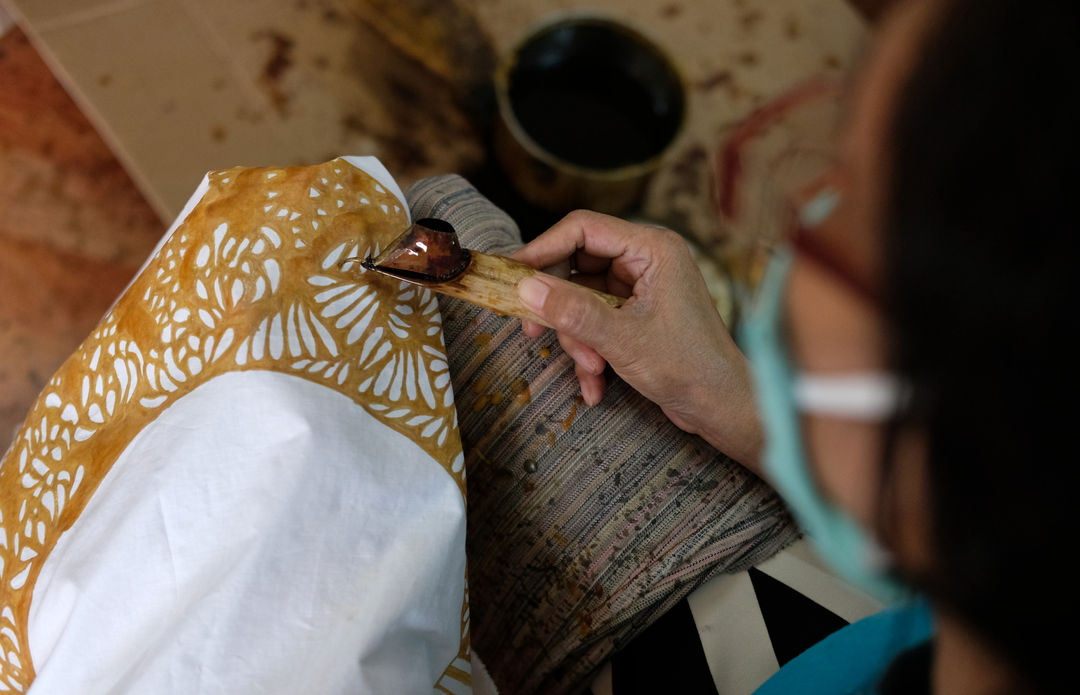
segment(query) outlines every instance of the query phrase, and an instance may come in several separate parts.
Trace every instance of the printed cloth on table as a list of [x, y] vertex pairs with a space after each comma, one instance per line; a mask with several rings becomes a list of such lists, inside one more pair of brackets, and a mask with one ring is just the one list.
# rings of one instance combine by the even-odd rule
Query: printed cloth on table
[[94, 331], [49, 381], [0, 465], [0, 690], [76, 693], [356, 693], [469, 692], [471, 678], [465, 557], [465, 472], [439, 311], [433, 293], [340, 263], [376, 251], [406, 228], [410, 218], [402, 193], [383, 166], [374, 158], [339, 158], [315, 167], [233, 168], [209, 174], [146, 264]]

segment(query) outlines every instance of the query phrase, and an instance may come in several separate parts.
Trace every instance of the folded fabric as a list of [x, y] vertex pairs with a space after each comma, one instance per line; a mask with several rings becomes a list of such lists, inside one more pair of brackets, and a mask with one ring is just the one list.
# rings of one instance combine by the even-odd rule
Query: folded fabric
[[[540, 341], [523, 336], [516, 321], [440, 295], [452, 380], [455, 388], [469, 481], [468, 534], [472, 644], [500, 692], [516, 694], [581, 692], [598, 666], [711, 576], [746, 569], [774, 555], [799, 536], [780, 499], [763, 482], [698, 438], [678, 430], [657, 408], [612, 374], [602, 404], [589, 408], [582, 403], [572, 363], [549, 331]], [[522, 245], [515, 223], [458, 175], [423, 180], [406, 191], [414, 216], [443, 218], [455, 226], [465, 247], [507, 255]]]
[[312, 167], [230, 169], [209, 174], [140, 273], [90, 336], [48, 383], [0, 465], [0, 691], [47, 693], [355, 693], [468, 692], [470, 681], [468, 604], [465, 571], [465, 472], [438, 306], [433, 293], [340, 263], [378, 250], [406, 228], [410, 218], [401, 192], [380, 163], [372, 158], [341, 158]]

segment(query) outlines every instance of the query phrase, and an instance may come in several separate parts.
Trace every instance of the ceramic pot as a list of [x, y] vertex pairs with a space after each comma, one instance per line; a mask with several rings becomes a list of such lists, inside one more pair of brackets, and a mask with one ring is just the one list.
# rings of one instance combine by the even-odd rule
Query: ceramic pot
[[534, 27], [498, 65], [494, 81], [498, 111], [494, 142], [495, 155], [505, 173], [522, 198], [555, 214], [583, 207], [617, 215], [637, 206], [650, 179], [683, 130], [686, 114], [686, 84], [676, 66], [658, 46], [632, 27], [602, 16], [576, 14], [557, 17]]

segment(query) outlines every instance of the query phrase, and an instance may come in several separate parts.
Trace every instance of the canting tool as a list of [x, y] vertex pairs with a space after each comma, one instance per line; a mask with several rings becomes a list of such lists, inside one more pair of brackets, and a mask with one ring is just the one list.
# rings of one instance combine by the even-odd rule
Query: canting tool
[[[419, 220], [393, 241], [376, 257], [368, 256], [360, 262], [364, 268], [429, 288], [501, 314], [521, 318], [550, 327], [549, 323], [529, 311], [518, 298], [517, 286], [524, 278], [543, 273], [524, 263], [502, 256], [482, 253], [461, 247], [456, 231], [450, 223], [433, 217]], [[592, 293], [612, 307], [618, 308], [625, 302], [623, 298], [590, 289]]]

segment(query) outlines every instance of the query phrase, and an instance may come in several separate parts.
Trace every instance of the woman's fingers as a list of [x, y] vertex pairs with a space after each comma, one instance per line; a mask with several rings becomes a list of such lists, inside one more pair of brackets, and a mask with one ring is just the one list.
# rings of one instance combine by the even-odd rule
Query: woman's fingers
[[577, 341], [592, 346], [600, 354], [618, 338], [621, 332], [620, 319], [616, 314], [626, 309], [614, 309], [586, 289], [575, 284], [548, 276], [536, 275], [523, 279], [517, 286], [519, 297], [526, 307], [558, 332], [561, 340], [564, 335]]
[[631, 251], [635, 240], [632, 230], [639, 227], [614, 217], [590, 211], [579, 210], [571, 213], [521, 249], [514, 253], [512, 257], [537, 268], [545, 268], [576, 255], [579, 250], [590, 256], [598, 258], [614, 258], [622, 256]]
[[522, 331], [528, 336], [532, 338], [537, 338], [541, 336], [546, 329], [544, 325], [523, 319], [522, 322]]
[[[633, 288], [608, 274], [590, 274], [576, 273], [569, 277], [569, 281], [594, 290], [605, 292], [622, 297], [630, 297]], [[521, 326], [523, 334], [531, 338], [539, 338], [547, 328], [543, 325], [526, 319], [522, 319]]]
[[594, 256], [583, 251], [579, 251], [573, 255], [572, 266], [577, 273], [590, 274], [599, 274], [606, 273], [612, 262], [610, 258]]
[[568, 258], [549, 266], [543, 268], [542, 272], [564, 279], [568, 279], [572, 273], [573, 263], [572, 259]]
[[[603, 357], [589, 346], [574, 339], [564, 333], [557, 333], [557, 338], [564, 351], [574, 362], [575, 371], [580, 385], [584, 402], [590, 406], [599, 403], [602, 397], [606, 382], [603, 375], [607, 365]], [[546, 329], [542, 325], [522, 320], [522, 331], [531, 337], [538, 337]]]
[[605, 386], [605, 380], [603, 373], [597, 374], [592, 373], [575, 363], [575, 372], [579, 381], [583, 401], [589, 406], [597, 405], [602, 399]]
[[558, 339], [564, 351], [571, 356], [581, 371], [596, 375], [602, 374], [606, 366], [606, 362], [602, 356], [590, 347], [564, 334], [559, 334]]
[[620, 297], [628, 298], [633, 295], [634, 285], [626, 282], [620, 278], [613, 272], [609, 271], [605, 275], [601, 281], [602, 285], [601, 290]]

